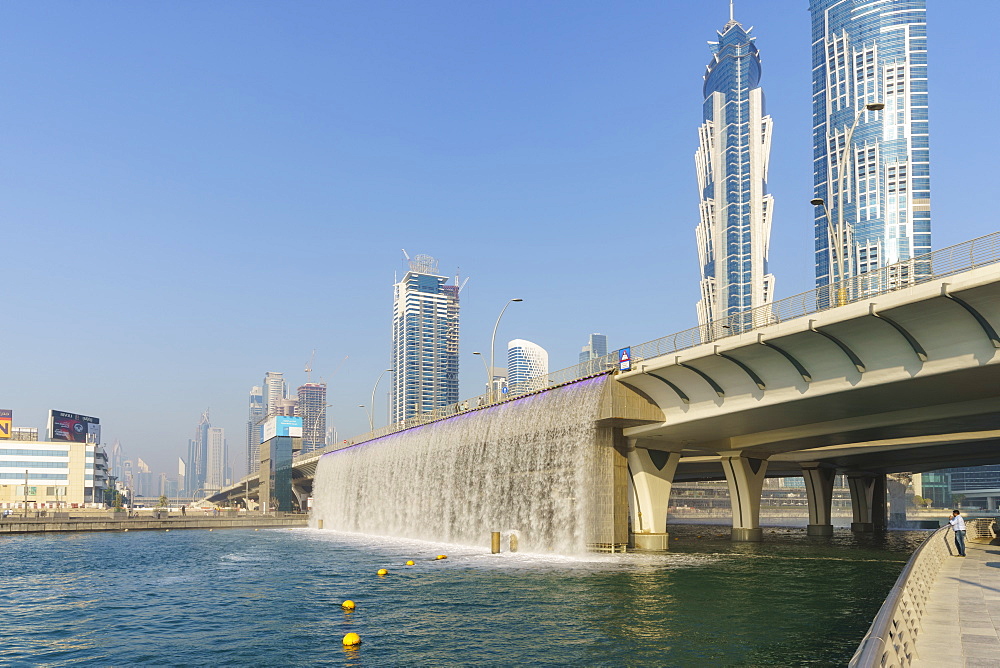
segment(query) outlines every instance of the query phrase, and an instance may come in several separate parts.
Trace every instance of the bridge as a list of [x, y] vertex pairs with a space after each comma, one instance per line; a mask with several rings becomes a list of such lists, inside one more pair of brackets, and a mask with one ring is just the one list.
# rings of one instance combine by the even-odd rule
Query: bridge
[[[619, 370], [617, 353], [535, 379], [523, 393], [499, 403], [515, 403], [525, 395], [561, 391], [586, 378], [609, 373], [618, 389], [602, 404], [594, 424], [614, 431], [606, 440], [618, 458], [605, 465], [628, 472], [616, 478], [612, 507], [614, 538], [600, 542], [619, 542], [630, 521], [638, 547], [665, 547], [667, 506], [673, 481], [726, 479], [732, 496], [734, 540], [760, 540], [759, 495], [765, 477], [804, 476], [809, 500], [809, 534], [832, 534], [830, 513], [834, 475], [846, 474], [851, 489], [855, 531], [869, 531], [886, 524], [886, 474], [1000, 462], [1000, 335], [1000, 232], [699, 327], [631, 347], [631, 369]], [[310, 494], [318, 461], [326, 454], [489, 408], [489, 397], [477, 397], [294, 459], [293, 485], [300, 504]], [[215, 503], [253, 497], [257, 479], [253, 475], [210, 498]]]

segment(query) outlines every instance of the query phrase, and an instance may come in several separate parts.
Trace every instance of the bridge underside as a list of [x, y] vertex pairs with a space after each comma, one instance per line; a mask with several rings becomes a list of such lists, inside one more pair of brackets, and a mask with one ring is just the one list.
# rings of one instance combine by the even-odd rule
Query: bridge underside
[[[624, 430], [632, 452], [660, 453], [652, 457], [629, 455], [636, 495], [647, 526], [663, 528], [670, 482], [727, 479], [734, 505], [734, 536], [751, 540], [759, 535], [758, 513], [763, 477], [804, 476], [810, 501], [810, 532], [821, 534], [831, 532], [829, 513], [833, 475], [844, 474], [851, 478], [856, 528], [867, 529], [882, 522], [884, 489], [895, 490], [885, 474], [1000, 463], [1000, 342], [995, 327], [1000, 325], [1000, 281], [996, 267], [986, 267], [929, 283], [708, 343], [675, 354], [639, 361], [634, 370], [617, 378], [651, 397], [664, 412], [664, 422]], [[660, 490], [654, 495], [647, 489], [654, 479]]]

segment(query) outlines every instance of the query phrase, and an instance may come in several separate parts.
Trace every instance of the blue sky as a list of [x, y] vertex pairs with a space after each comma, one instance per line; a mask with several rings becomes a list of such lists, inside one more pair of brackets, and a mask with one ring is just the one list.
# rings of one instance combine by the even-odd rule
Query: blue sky
[[[172, 473], [204, 409], [225, 429], [238, 475], [243, 470], [246, 395], [267, 371], [284, 371], [292, 389], [306, 380], [303, 368], [315, 348], [314, 374], [330, 383], [331, 420], [342, 437], [368, 430], [363, 405], [389, 357], [392, 282], [405, 250], [436, 256], [444, 273], [471, 277], [462, 295], [462, 396], [478, 393], [484, 373], [472, 350], [486, 351], [496, 314], [511, 296], [525, 299], [507, 310], [498, 336], [497, 357], [508, 339], [526, 338], [548, 349], [553, 370], [571, 365], [592, 331], [607, 334], [612, 348], [639, 343], [695, 325], [697, 196], [693, 163], [708, 42], [729, 18], [727, 1], [585, 2], [581, 0], [500, 2], [58, 2], [9, 0], [0, 5], [0, 171], [0, 227], [3, 242], [0, 407], [14, 409], [14, 425], [43, 427], [49, 408], [101, 417], [105, 441]], [[961, 6], [929, 0], [933, 244], [936, 249], [997, 230], [985, 206], [1000, 141], [996, 132], [1000, 52], [974, 47], [982, 26], [996, 20], [1000, 5], [993, 0], [966, 0]], [[775, 125], [769, 188], [776, 199], [770, 262], [779, 299], [813, 288], [809, 20], [806, 0], [738, 0], [735, 18], [753, 28], [763, 60], [762, 85]], [[383, 384], [375, 415], [385, 421]]]

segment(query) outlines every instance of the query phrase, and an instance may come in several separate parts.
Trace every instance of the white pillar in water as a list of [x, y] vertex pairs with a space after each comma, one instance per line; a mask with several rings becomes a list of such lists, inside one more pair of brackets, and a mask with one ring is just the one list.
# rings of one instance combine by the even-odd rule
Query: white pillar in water
[[762, 486], [767, 466], [767, 460], [747, 456], [740, 451], [720, 452], [721, 461], [728, 483], [732, 507], [733, 519], [732, 540], [737, 541], [762, 541], [762, 530], [759, 525], [759, 515]]

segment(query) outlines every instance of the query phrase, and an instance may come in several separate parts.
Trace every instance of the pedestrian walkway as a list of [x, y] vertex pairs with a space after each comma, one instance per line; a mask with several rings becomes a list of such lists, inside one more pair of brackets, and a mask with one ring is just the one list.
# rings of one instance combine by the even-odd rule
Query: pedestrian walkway
[[[965, 667], [970, 668], [1000, 668], [1000, 545], [966, 542], [967, 558], [952, 556], [946, 558], [930, 590], [926, 609], [921, 620], [921, 632], [915, 645], [917, 658], [912, 665], [917, 668]], [[947, 536], [953, 554], [957, 554], [952, 535]]]

